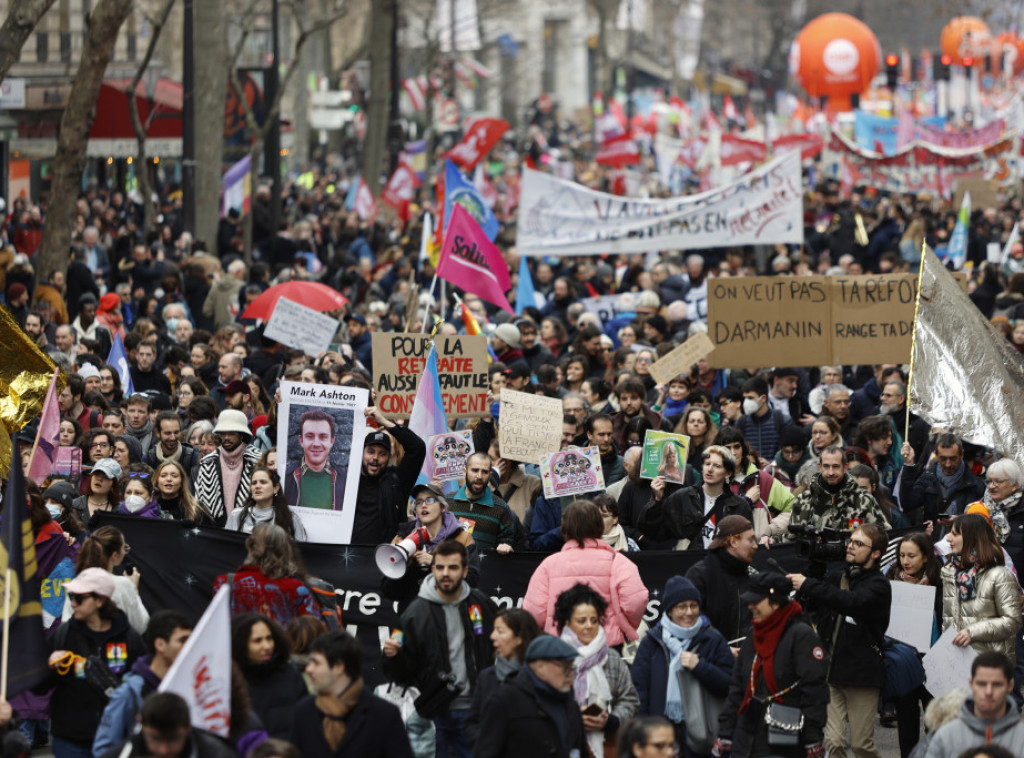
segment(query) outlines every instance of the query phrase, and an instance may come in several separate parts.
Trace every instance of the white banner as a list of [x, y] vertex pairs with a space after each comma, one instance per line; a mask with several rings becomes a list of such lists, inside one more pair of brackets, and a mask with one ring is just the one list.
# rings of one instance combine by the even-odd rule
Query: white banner
[[756, 244], [803, 243], [802, 197], [799, 152], [793, 151], [757, 168], [724, 187], [696, 195], [663, 200], [637, 199], [606, 194], [526, 168], [523, 173], [516, 251], [524, 255], [584, 255], [676, 250]]
[[220, 588], [159, 686], [159, 692], [171, 692], [180, 696], [188, 703], [193, 727], [202, 728], [227, 739], [230, 731], [231, 701], [231, 639], [230, 588], [225, 585]]

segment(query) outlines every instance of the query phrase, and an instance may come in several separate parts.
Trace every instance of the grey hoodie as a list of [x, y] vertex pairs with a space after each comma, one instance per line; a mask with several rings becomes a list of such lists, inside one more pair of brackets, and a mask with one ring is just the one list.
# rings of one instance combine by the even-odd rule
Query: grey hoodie
[[983, 744], [994, 744], [1007, 748], [1013, 755], [1024, 756], [1024, 724], [1020, 719], [1020, 711], [1014, 702], [1008, 698], [1007, 712], [997, 721], [984, 721], [975, 716], [973, 698], [968, 697], [963, 704], [959, 717], [936, 731], [928, 747], [926, 758], [955, 758], [971, 747]]
[[471, 690], [466, 663], [465, 632], [459, 607], [470, 594], [470, 586], [463, 580], [459, 597], [456, 601], [446, 601], [438, 592], [434, 575], [428, 575], [420, 585], [419, 597], [427, 601], [442, 606], [444, 613], [448, 646], [448, 655], [451, 667], [451, 672], [456, 678], [456, 682], [462, 694], [454, 700], [450, 706], [451, 710], [468, 709], [471, 703]]

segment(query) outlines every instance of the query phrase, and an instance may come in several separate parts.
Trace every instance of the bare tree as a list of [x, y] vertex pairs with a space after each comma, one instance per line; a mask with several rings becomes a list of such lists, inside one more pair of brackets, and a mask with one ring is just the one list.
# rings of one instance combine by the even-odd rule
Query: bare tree
[[[335, 4], [325, 15], [311, 21], [303, 17], [292, 8], [293, 20], [299, 30], [289, 63], [272, 100], [266, 107], [264, 122], [260, 125], [246, 97], [237, 69], [237, 63], [247, 39], [252, 32], [256, 8], [260, 0], [253, 0], [241, 16], [241, 33], [230, 60], [229, 72], [232, 86], [237, 94], [243, 109], [247, 126], [251, 137], [250, 155], [252, 170], [255, 171], [267, 137], [279, 116], [282, 98], [298, 68], [303, 48], [314, 35], [329, 27], [347, 13], [347, 5]], [[246, 264], [252, 264], [252, 214], [249, 213], [243, 223], [243, 232]], [[268, 166], [267, 170], [280, 170], [279, 165]]]
[[86, 164], [86, 150], [90, 131], [94, 120], [99, 91], [121, 27], [133, 8], [133, 0], [99, 0], [87, 17], [87, 31], [81, 58], [61, 120], [53, 169], [48, 215], [37, 260], [37, 269], [44, 271], [65, 267], [71, 242], [75, 207], [82, 174]]
[[376, 0], [372, 5], [369, 38], [370, 68], [370, 98], [367, 110], [367, 129], [363, 153], [363, 177], [372, 192], [376, 195], [380, 188], [381, 165], [390, 128], [389, 109], [391, 97], [397, 97], [397, 93], [390, 91], [390, 81], [392, 50], [393, 3], [397, 0]]
[[195, 239], [205, 241], [211, 250], [214, 246], [218, 230], [224, 139], [225, 104], [228, 82], [228, 70], [227, 13], [225, 0], [196, 0], [194, 4], [195, 88], [193, 92], [195, 149]]
[[145, 124], [141, 121], [136, 96], [136, 91], [153, 56], [160, 36], [176, 0], [167, 0], [157, 17], [148, 19], [151, 27], [150, 38], [145, 54], [136, 71], [129, 88], [129, 102], [132, 124], [138, 143], [138, 149], [136, 158], [139, 189], [143, 199], [144, 217], [143, 229], [150, 230], [154, 210], [151, 198], [152, 190], [151, 179], [146, 150], [146, 134], [157, 112], [153, 104], [150, 105]]
[[42, 17], [50, 8], [56, 0], [13, 0], [8, 11], [8, 15], [0, 29], [0, 82], [4, 79], [11, 66], [18, 61], [22, 47], [27, 39]]

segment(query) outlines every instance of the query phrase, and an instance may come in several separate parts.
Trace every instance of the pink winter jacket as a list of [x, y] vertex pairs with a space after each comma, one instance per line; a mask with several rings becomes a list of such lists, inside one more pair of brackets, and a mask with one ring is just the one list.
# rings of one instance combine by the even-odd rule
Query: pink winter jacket
[[586, 539], [582, 549], [576, 541], [567, 542], [558, 553], [544, 559], [532, 576], [525, 595], [523, 608], [531, 613], [545, 632], [557, 635], [554, 613], [555, 603], [558, 596], [578, 583], [586, 584], [600, 594], [608, 603], [608, 610], [602, 622], [609, 646], [616, 646], [638, 638], [637, 631], [646, 608], [649, 594], [641, 579], [636, 565], [602, 540]]

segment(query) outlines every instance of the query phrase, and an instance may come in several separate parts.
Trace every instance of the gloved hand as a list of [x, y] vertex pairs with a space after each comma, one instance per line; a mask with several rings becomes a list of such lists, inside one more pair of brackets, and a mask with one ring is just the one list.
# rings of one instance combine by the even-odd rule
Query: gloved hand
[[711, 753], [715, 758], [730, 758], [732, 749], [732, 739], [717, 738]]
[[822, 741], [815, 744], [806, 746], [805, 749], [807, 758], [824, 758], [826, 753], [825, 745]]

